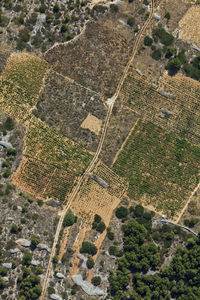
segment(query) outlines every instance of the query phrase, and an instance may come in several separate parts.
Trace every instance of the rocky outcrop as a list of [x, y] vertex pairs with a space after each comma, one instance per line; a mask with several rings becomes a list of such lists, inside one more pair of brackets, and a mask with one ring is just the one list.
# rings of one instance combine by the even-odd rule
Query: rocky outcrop
[[96, 287], [87, 281], [85, 280], [83, 280], [81, 275], [74, 275], [73, 274], [72, 279], [73, 282], [81, 287], [85, 293], [86, 293], [90, 296], [97, 296], [95, 297], [105, 296], [106, 294], [103, 290], [97, 287]]
[[22, 246], [25, 247], [30, 247], [31, 243], [29, 240], [21, 238], [22, 239], [18, 239], [16, 242], [17, 244]]

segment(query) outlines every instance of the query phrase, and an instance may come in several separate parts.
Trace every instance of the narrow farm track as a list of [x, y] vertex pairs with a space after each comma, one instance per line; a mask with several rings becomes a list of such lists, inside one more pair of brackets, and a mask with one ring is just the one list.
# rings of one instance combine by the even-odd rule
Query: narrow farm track
[[62, 212], [61, 212], [55, 235], [54, 240], [52, 247], [46, 272], [43, 284], [43, 288], [40, 300], [44, 300], [48, 286], [49, 277], [50, 277], [52, 269], [52, 260], [55, 254], [56, 247], [61, 229], [64, 217], [78, 193], [82, 184], [84, 180], [85, 175], [91, 172], [95, 165], [98, 160], [102, 147], [106, 134], [112, 112], [113, 107], [121, 89], [130, 67], [136, 54], [142, 37], [144, 32], [150, 23], [153, 16], [154, 10], [154, 0], [152, 0], [150, 6], [150, 13], [149, 17], [141, 29], [139, 33], [136, 38], [131, 57], [127, 65], [124, 70], [123, 74], [119, 82], [115, 93], [111, 99], [107, 99], [108, 109], [101, 136], [99, 144], [96, 152], [90, 164], [84, 173], [80, 178], [65, 206]]

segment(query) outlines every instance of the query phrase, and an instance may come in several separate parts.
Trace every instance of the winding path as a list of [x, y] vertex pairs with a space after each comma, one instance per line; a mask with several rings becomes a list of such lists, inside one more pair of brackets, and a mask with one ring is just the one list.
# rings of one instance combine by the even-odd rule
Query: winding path
[[40, 300], [44, 300], [48, 286], [49, 279], [52, 269], [52, 260], [55, 254], [56, 247], [61, 229], [62, 229], [62, 225], [64, 217], [78, 193], [83, 182], [85, 175], [91, 172], [95, 165], [98, 160], [102, 147], [106, 134], [113, 108], [115, 101], [118, 97], [120, 91], [128, 72], [130, 67], [137, 52], [140, 41], [144, 32], [150, 23], [153, 16], [154, 10], [154, 0], [152, 0], [150, 6], [150, 13], [149, 17], [141, 29], [136, 38], [131, 57], [125, 68], [122, 76], [119, 82], [115, 93], [111, 99], [110, 97], [107, 101], [108, 109], [101, 136], [99, 144], [96, 152], [90, 164], [83, 175], [81, 176], [70, 197], [66, 205], [60, 215], [59, 221], [57, 227], [51, 251], [43, 285], [42, 293], [40, 299]]

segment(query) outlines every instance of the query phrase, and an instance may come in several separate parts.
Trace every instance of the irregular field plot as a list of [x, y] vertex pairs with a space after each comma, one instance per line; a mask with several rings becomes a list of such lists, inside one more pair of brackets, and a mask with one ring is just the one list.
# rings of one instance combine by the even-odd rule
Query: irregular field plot
[[[191, 142], [200, 146], [200, 103], [198, 99], [199, 95], [200, 85], [193, 80], [188, 81], [188, 78], [182, 76], [182, 80], [180, 82], [179, 76], [175, 76], [172, 81], [169, 76], [165, 76], [161, 82], [161, 85], [159, 89], [154, 88], [150, 82], [143, 76], [139, 76], [133, 69], [127, 77], [122, 88], [121, 97], [132, 110], [139, 114], [144, 118], [164, 128], [177, 134], [179, 137], [188, 139]], [[166, 109], [172, 112], [174, 114], [169, 117], [161, 118], [162, 109]], [[162, 90], [171, 94], [172, 98], [164, 96], [161, 92]], [[177, 86], [178, 83], [186, 87], [182, 88]], [[191, 85], [190, 89], [187, 90], [187, 86]], [[193, 91], [191, 94], [191, 86]]]
[[75, 179], [73, 175], [63, 170], [56, 168], [52, 165], [48, 165], [36, 159], [28, 157], [24, 157], [22, 162], [16, 173], [14, 174], [13, 179], [14, 183], [21, 186], [21, 187], [35, 196], [41, 198], [47, 198], [47, 197], [56, 199], [62, 201], [64, 201], [67, 193], [71, 191], [73, 184], [73, 179]]
[[104, 180], [109, 186], [107, 190], [111, 195], [115, 195], [120, 198], [124, 193], [127, 186], [127, 183], [125, 179], [119, 176], [111, 169], [107, 166], [101, 162], [101, 163], [98, 164], [94, 171], [94, 175], [95, 174]]
[[82, 218], [85, 224], [92, 224], [95, 214], [99, 214], [102, 218], [107, 227], [109, 225], [110, 219], [112, 215], [113, 210], [119, 205], [120, 199], [115, 196], [110, 194], [107, 189], [103, 188], [92, 180], [88, 180], [82, 187], [78, 195], [75, 200], [72, 204], [71, 208], [76, 214], [78, 216]]
[[86, 128], [82, 128], [81, 125], [90, 113], [100, 121], [103, 121], [106, 113], [105, 107], [99, 95], [73, 82], [54, 72], [49, 72], [49, 73], [45, 81], [45, 86], [41, 93], [37, 107], [37, 115], [48, 124], [53, 127], [54, 127], [64, 135], [76, 141], [81, 142], [86, 147], [94, 151], [95, 151], [98, 144], [99, 138], [95, 133]]
[[138, 115], [127, 107], [118, 107], [117, 110], [116, 115], [114, 112], [117, 105], [119, 106], [117, 102], [116, 102], [110, 120], [105, 139], [103, 144], [102, 149], [100, 156], [101, 160], [107, 165], [111, 166], [115, 157], [117, 153], [120, 149], [123, 143], [127, 137], [131, 129], [134, 125], [138, 118]]
[[1, 109], [7, 112], [15, 118], [20, 121], [25, 120], [28, 116], [31, 107], [37, 103], [38, 99], [39, 92], [42, 85], [42, 81], [45, 74], [47, 70], [47, 63], [39, 58], [26, 54], [12, 54], [9, 59], [0, 79], [0, 105]]
[[[179, 34], [179, 38], [189, 43], [193, 42], [194, 43], [199, 47], [200, 47], [200, 38], [199, 34], [200, 28], [200, 7], [198, 6], [192, 6], [186, 13], [180, 21], [179, 24], [179, 28], [180, 32]], [[195, 27], [194, 25], [195, 23]]]
[[61, 169], [68, 170], [78, 176], [82, 174], [89, 163], [91, 156], [82, 146], [64, 138], [60, 135], [52, 128], [47, 125], [43, 122], [38, 119], [33, 119], [29, 126], [25, 141], [25, 151], [26, 155], [37, 158], [38, 159], [45, 163], [53, 165]]
[[104, 96], [109, 97], [114, 94], [116, 88], [119, 80], [122, 74], [123, 70], [127, 63], [132, 49], [132, 43], [125, 38], [116, 29], [111, 26], [104, 25], [104, 23], [91, 21], [86, 24], [85, 32], [73, 41], [71, 42], [54, 47], [47, 52], [46, 57], [47, 61], [52, 64], [53, 68], [64, 75], [74, 79], [77, 82], [83, 85], [103, 94]]
[[144, 123], [140, 121], [126, 143], [123, 149], [120, 153], [114, 165], [114, 171], [121, 176], [126, 178], [129, 182], [128, 195], [133, 198], [142, 202], [146, 205], [151, 205], [158, 211], [162, 211], [172, 216], [177, 215], [185, 203], [191, 192], [198, 183], [200, 148], [193, 146], [186, 141], [179, 139], [150, 122]]
[[[33, 159], [23, 161], [18, 171], [14, 177], [15, 182], [35, 194], [45, 197], [55, 197], [64, 200], [66, 193], [70, 192], [76, 177], [82, 174], [89, 164], [91, 156], [82, 146], [66, 139], [55, 130], [33, 115], [32, 110], [38, 101], [39, 94], [41, 89], [44, 77], [47, 71], [47, 63], [39, 58], [26, 54], [13, 54], [9, 59], [1, 78], [0, 97], [0, 108], [19, 121], [19, 122], [24, 123], [27, 129], [24, 146], [24, 154]], [[45, 188], [48, 183], [48, 189]], [[40, 162], [37, 163], [35, 159]]]

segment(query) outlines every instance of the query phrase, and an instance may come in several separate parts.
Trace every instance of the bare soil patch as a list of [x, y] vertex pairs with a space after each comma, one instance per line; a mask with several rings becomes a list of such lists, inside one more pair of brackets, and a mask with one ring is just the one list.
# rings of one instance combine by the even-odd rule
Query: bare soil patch
[[82, 128], [88, 129], [93, 132], [97, 135], [99, 135], [100, 131], [101, 131], [102, 121], [97, 118], [94, 116], [90, 114], [89, 113], [86, 119], [85, 119], [81, 125]]

